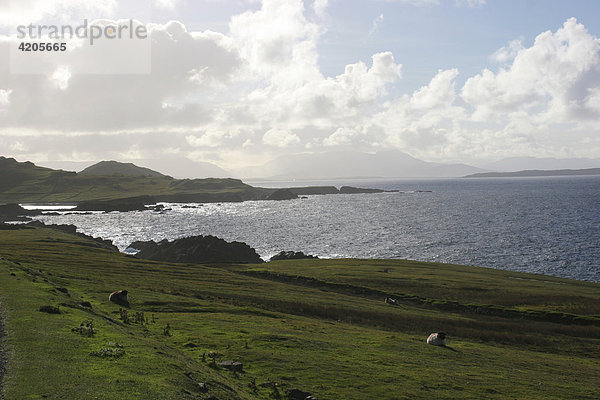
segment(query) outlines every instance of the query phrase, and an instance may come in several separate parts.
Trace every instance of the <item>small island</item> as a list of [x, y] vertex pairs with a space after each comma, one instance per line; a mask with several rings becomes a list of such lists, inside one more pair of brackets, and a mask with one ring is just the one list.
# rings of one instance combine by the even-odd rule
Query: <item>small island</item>
[[513, 172], [494, 172], [478, 173], [465, 176], [465, 178], [489, 178], [512, 177], [549, 177], [572, 176], [583, 176], [600, 175], [600, 168], [590, 168], [586, 169], [572, 169], [550, 170], [525, 170]]

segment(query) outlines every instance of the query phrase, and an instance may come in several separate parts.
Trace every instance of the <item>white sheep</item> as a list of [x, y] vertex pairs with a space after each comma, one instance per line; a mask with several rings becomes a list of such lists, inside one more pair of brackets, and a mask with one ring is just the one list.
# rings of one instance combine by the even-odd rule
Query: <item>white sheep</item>
[[434, 332], [436, 333], [431, 333], [427, 339], [427, 343], [432, 345], [439, 346], [446, 346], [446, 333], [444, 332]]

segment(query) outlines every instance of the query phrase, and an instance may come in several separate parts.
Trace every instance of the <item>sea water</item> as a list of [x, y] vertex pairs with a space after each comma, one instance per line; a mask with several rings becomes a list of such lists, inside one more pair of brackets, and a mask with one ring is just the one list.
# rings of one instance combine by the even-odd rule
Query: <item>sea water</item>
[[324, 182], [259, 182], [261, 186], [281, 187], [317, 185], [349, 185], [395, 190], [400, 192], [372, 194], [317, 195], [286, 201], [249, 201], [241, 203], [189, 204], [165, 204], [166, 212], [147, 211], [82, 214], [49, 215], [38, 218], [46, 223], [75, 224], [81, 232], [111, 240], [123, 251], [132, 241], [172, 239], [193, 235], [213, 235], [229, 241], [242, 241], [253, 247], [265, 260], [282, 250], [293, 250], [328, 258], [344, 257], [410, 259], [481, 266], [538, 273], [600, 282], [600, 176], [582, 177], [401, 180], [352, 180]]

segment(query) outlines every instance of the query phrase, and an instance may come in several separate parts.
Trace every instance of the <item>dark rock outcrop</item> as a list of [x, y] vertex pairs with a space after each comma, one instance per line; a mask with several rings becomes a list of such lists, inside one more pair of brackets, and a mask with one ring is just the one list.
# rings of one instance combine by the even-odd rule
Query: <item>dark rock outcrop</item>
[[310, 186], [306, 187], [296, 187], [290, 188], [290, 191], [298, 195], [319, 195], [334, 194], [338, 194], [339, 190], [334, 186]]
[[267, 197], [267, 200], [285, 200], [294, 199], [298, 198], [298, 195], [294, 193], [289, 189], [277, 189]]
[[318, 259], [318, 257], [316, 256], [304, 254], [303, 252], [285, 251], [283, 251], [270, 258], [270, 261], [286, 260], [307, 259]]
[[308, 392], [306, 392], [296, 388], [292, 388], [287, 391], [287, 398], [290, 400], [318, 400]]
[[223, 362], [219, 362], [216, 364], [222, 368], [232, 371], [239, 372], [243, 372], [243, 365], [241, 362], [231, 361], [221, 361]]
[[208, 236], [195, 236], [178, 239], [172, 241], [164, 240], [157, 243], [153, 241], [135, 242], [129, 245], [129, 248], [135, 249], [140, 251], [135, 255], [138, 258], [169, 262], [190, 263], [262, 263], [263, 261], [253, 248], [242, 242], [227, 242], [224, 240], [210, 235]]
[[136, 197], [102, 201], [92, 201], [79, 203], [75, 210], [78, 211], [102, 211], [109, 212], [116, 211], [120, 212], [137, 211], [143, 211], [148, 209], [145, 205], [157, 203], [156, 202], [155, 198], [151, 196], [140, 196]]
[[385, 192], [385, 190], [379, 189], [359, 188], [348, 186], [342, 186], [339, 191], [340, 194], [347, 194], [368, 193], [381, 193]]
[[9, 221], [26, 221], [30, 220], [29, 216], [40, 215], [41, 212], [33, 210], [27, 210], [17, 204], [2, 204], [0, 207], [0, 222]]

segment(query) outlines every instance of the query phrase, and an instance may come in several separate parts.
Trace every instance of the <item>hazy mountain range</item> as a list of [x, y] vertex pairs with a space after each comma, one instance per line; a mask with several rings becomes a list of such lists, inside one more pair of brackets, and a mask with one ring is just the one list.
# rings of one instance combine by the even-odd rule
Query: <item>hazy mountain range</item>
[[389, 151], [374, 153], [348, 151], [346, 152], [310, 153], [281, 156], [261, 166], [244, 168], [243, 172], [246, 178], [254, 178], [265, 177], [279, 179], [319, 179], [369, 177], [457, 177], [479, 172], [484, 172], [485, 170], [464, 164], [442, 164], [426, 162], [399, 151]]
[[[285, 180], [296, 179], [323, 179], [361, 177], [415, 178], [432, 177], [457, 177], [484, 172], [510, 172], [526, 170], [547, 170], [596, 168], [600, 167], [600, 159], [580, 158], [567, 159], [522, 157], [508, 158], [475, 166], [464, 164], [448, 164], [427, 162], [413, 157], [401, 151], [385, 151], [374, 153], [349, 151], [345, 152], [307, 153], [280, 156], [262, 165], [233, 169], [225, 169], [208, 162], [193, 161], [183, 157], [169, 157], [161, 159], [120, 160], [124, 162], [133, 163], [137, 166], [148, 168], [175, 178], [204, 178], [211, 177], [260, 178]], [[40, 162], [39, 164], [47, 167], [81, 171], [98, 161], [88, 162]]]
[[567, 158], [563, 159], [551, 158], [517, 157], [512, 158], [507, 158], [491, 163], [483, 165], [483, 168], [491, 171], [502, 172], [513, 172], [525, 170], [550, 170], [573, 169], [577, 169], [600, 168], [600, 158]]

